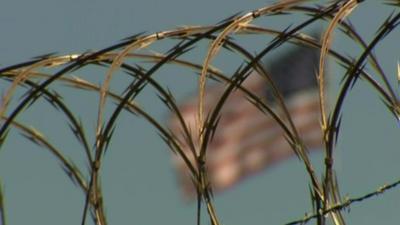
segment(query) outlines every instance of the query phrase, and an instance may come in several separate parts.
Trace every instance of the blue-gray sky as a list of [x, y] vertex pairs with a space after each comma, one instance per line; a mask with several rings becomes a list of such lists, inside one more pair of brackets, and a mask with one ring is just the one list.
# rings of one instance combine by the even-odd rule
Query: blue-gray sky
[[[103, 48], [117, 42], [124, 37], [143, 31], [152, 32], [170, 29], [184, 25], [202, 25], [213, 24], [237, 12], [255, 9], [266, 5], [271, 1], [221, 1], [143, 0], [129, 1], [83, 0], [79, 1], [41, 0], [32, 1], [16, 0], [3, 0], [0, 9], [0, 63], [0, 67], [27, 60], [35, 56], [51, 52], [62, 54], [76, 53]], [[143, 121], [127, 114], [121, 117], [110, 148], [105, 157], [102, 177], [106, 208], [109, 224], [195, 224], [195, 204], [185, 203], [181, 198], [167, 148], [152, 128]], [[336, 151], [337, 158], [336, 167], [342, 194], [351, 197], [357, 197], [399, 178], [398, 125], [391, 114], [387, 112], [376, 93], [365, 82], [361, 82], [352, 89], [344, 107], [342, 126]], [[0, 173], [5, 193], [8, 224], [79, 224], [81, 219], [84, 197], [78, 188], [70, 182], [52, 156], [46, 151], [32, 144], [16, 132], [12, 132], [0, 152]], [[253, 224], [281, 224], [299, 218], [311, 210], [308, 189], [309, 181], [302, 165], [295, 157], [264, 172], [217, 196], [215, 202], [222, 224], [230, 225]], [[344, 213], [349, 224], [396, 224], [400, 219], [400, 189], [396, 188], [380, 196], [350, 207], [349, 213]], [[74, 145], [68, 142], [63, 135], [68, 130], [55, 128], [51, 121], [64, 119], [35, 107], [21, 120], [41, 129], [45, 134], [50, 133], [52, 140], [80, 165], [86, 165]], [[358, 30], [369, 40], [391, 10], [376, 1], [368, 1], [357, 8], [351, 18]], [[400, 32], [396, 31], [382, 43], [376, 53], [388, 75], [394, 80], [400, 48], [398, 43]], [[157, 103], [152, 102], [155, 98], [143, 96], [139, 99], [161, 120], [166, 118], [167, 111]], [[68, 91], [77, 109], [89, 105], [96, 107], [97, 96], [82, 96]], [[338, 37], [333, 44], [345, 53], [357, 57], [358, 47]], [[263, 19], [269, 26], [286, 26], [297, 21], [291, 16], [275, 19]], [[96, 119], [92, 111], [83, 109], [82, 116], [85, 120], [87, 132], [95, 128]], [[332, 69], [332, 95], [344, 71]], [[323, 152], [312, 154], [312, 159], [321, 176]], [[164, 76], [159, 76], [164, 82], [173, 85], [176, 81]], [[178, 86], [189, 86], [183, 78]], [[95, 73], [102, 70], [90, 70], [86, 73]], [[194, 90], [194, 85], [183, 92]], [[221, 60], [221, 64], [234, 62]]]

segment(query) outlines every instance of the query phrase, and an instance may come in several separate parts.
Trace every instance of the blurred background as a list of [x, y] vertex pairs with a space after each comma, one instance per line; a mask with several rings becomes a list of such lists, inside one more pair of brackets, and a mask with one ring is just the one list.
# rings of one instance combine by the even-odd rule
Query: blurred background
[[[101, 49], [116, 43], [128, 36], [144, 31], [148, 33], [172, 29], [186, 25], [212, 25], [238, 12], [246, 12], [271, 4], [273, 1], [171, 0], [167, 1], [155, 0], [117, 0], [113, 1], [97, 0], [66, 1], [52, 0], [3, 0], [0, 9], [0, 67], [26, 61], [36, 56], [54, 52], [58, 54], [70, 54]], [[126, 113], [120, 117], [108, 151], [105, 155], [102, 176], [104, 198], [109, 224], [195, 224], [196, 203], [184, 201], [177, 182], [174, 168], [171, 163], [171, 153], [153, 128], [144, 120]], [[391, 113], [387, 111], [377, 93], [364, 81], [360, 81], [354, 87], [345, 103], [339, 140], [335, 150], [335, 168], [343, 196], [358, 197], [375, 190], [382, 185], [399, 179], [400, 153], [398, 146], [399, 126]], [[0, 175], [5, 195], [5, 205], [9, 224], [80, 224], [85, 196], [69, 179], [51, 154], [23, 137], [15, 130], [11, 130], [7, 139], [0, 150]], [[283, 224], [303, 217], [305, 213], [312, 211], [309, 193], [309, 180], [303, 165], [297, 158], [293, 157], [245, 180], [232, 188], [215, 196], [215, 202], [221, 222], [228, 225], [255, 224]], [[17, 119], [38, 129], [65, 152], [68, 157], [84, 168], [86, 162], [82, 156], [83, 152], [74, 141], [65, 119], [45, 102], [39, 102]], [[397, 224], [400, 220], [400, 188], [395, 188], [379, 196], [351, 206], [344, 214], [348, 224]], [[371, 41], [376, 31], [393, 9], [377, 1], [368, 1], [359, 5], [349, 18], [367, 42]], [[60, 85], [60, 92], [79, 114], [91, 139], [95, 128], [98, 96], [94, 93], [82, 92]], [[157, 73], [156, 78], [172, 90], [179, 102], [197, 89], [196, 77], [171, 65]], [[400, 49], [398, 42], [400, 33], [398, 28], [382, 42], [374, 52], [397, 90], [396, 72]], [[143, 92], [138, 99], [139, 104], [161, 121], [167, 121], [168, 111], [151, 89]], [[296, 14], [262, 18], [259, 23], [267, 27], [282, 28], [304, 21], [305, 16]], [[337, 31], [332, 46], [343, 54], [358, 57], [361, 52], [360, 48]], [[223, 53], [214, 63], [228, 73], [233, 72], [242, 61], [228, 53]], [[330, 98], [333, 102], [344, 70], [332, 63], [330, 74]], [[238, 40], [253, 52], [262, 49], [272, 38], [257, 36]], [[79, 70], [79, 75], [99, 84], [107, 70], [96, 68]], [[318, 173], [322, 177], [323, 151], [312, 153], [311, 158]], [[188, 56], [201, 63], [208, 43], [204, 42], [196, 53]], [[173, 46], [167, 41], [158, 43], [153, 47], [157, 51], [164, 51]], [[124, 78], [116, 77], [111, 86], [117, 87], [125, 82]], [[328, 1], [312, 1], [323, 5]], [[109, 110], [115, 105], [109, 103]], [[1, 84], [1, 90], [7, 85]], [[323, 29], [327, 24], [320, 24]], [[43, 111], [43, 106], [50, 110]]]

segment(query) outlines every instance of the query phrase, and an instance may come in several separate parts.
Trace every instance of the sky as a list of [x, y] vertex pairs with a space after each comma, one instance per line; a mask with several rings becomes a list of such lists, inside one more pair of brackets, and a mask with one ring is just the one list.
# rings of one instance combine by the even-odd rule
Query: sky
[[[26, 61], [36, 56], [52, 52], [60, 54], [70, 54], [100, 49], [119, 42], [122, 38], [144, 31], [149, 33], [176, 28], [185, 25], [205, 25], [214, 24], [238, 12], [244, 12], [268, 5], [271, 1], [205, 0], [201, 1], [121, 0], [110, 1], [102, 0], [61, 1], [57, 0], [3, 0], [0, 9], [0, 25], [2, 32], [0, 39], [0, 67]], [[196, 204], [183, 201], [176, 179], [175, 172], [171, 164], [170, 153], [154, 129], [142, 119], [123, 114], [113, 137], [110, 149], [106, 154], [101, 176], [107, 215], [110, 224], [195, 224]], [[358, 197], [399, 179], [398, 123], [386, 109], [377, 95], [366, 82], [359, 82], [354, 87], [345, 103], [339, 140], [335, 150], [335, 167], [343, 196]], [[5, 195], [8, 224], [80, 224], [84, 200], [84, 195], [65, 175], [59, 164], [50, 153], [31, 143], [16, 131], [11, 131], [0, 152], [0, 176]], [[255, 224], [283, 224], [303, 217], [306, 212], [312, 212], [308, 188], [309, 180], [300, 161], [295, 158], [291, 158], [257, 175], [222, 193], [215, 196], [215, 205], [222, 224], [226, 225]], [[396, 224], [400, 219], [400, 189], [396, 188], [381, 195], [352, 206], [344, 214], [348, 224]], [[85, 166], [81, 150], [71, 141], [65, 121], [54, 110], [42, 111], [46, 103], [41, 102], [17, 119], [42, 131], [79, 165]], [[365, 1], [354, 11], [351, 20], [366, 40], [371, 40], [380, 23], [390, 14], [391, 10], [377, 1]], [[60, 87], [73, 108], [80, 112], [88, 133], [94, 130], [96, 121], [94, 114], [97, 106], [96, 95], [73, 91], [64, 87]], [[393, 82], [396, 78], [396, 70], [400, 49], [398, 42], [400, 33], [397, 29], [379, 47], [375, 53]], [[196, 88], [194, 79], [178, 79], [173, 68], [156, 77], [176, 91], [177, 99], [181, 100]], [[139, 102], [159, 120], [166, 120], [168, 112], [150, 91], [146, 90], [143, 96], [139, 96]], [[345, 39], [338, 33], [333, 44], [345, 54], [357, 57], [360, 51], [358, 46]], [[294, 16], [262, 19], [269, 26], [282, 27], [298, 22]], [[335, 94], [344, 71], [334, 67], [332, 71], [331, 99], [335, 100]], [[310, 156], [318, 172], [322, 177], [323, 154], [319, 152]], [[239, 63], [230, 57], [216, 60], [221, 66]], [[81, 72], [95, 75], [105, 71], [93, 68]], [[263, 40], [258, 39], [248, 47], [256, 49]], [[123, 80], [117, 80], [114, 85], [122, 84]], [[54, 126], [61, 120], [60, 126]]]

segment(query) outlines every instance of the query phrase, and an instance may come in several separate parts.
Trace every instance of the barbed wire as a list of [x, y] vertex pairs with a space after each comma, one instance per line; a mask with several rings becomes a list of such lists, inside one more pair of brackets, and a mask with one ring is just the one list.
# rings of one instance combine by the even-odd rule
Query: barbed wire
[[400, 179], [398, 179], [398, 180], [390, 184], [385, 184], [374, 191], [366, 194], [360, 197], [354, 198], [347, 198], [341, 203], [332, 206], [326, 210], [319, 213], [310, 214], [306, 213], [306, 215], [304, 218], [287, 223], [285, 225], [305, 224], [311, 220], [317, 218], [318, 216], [325, 215], [331, 212], [345, 209], [354, 203], [361, 202], [375, 196], [382, 194], [387, 191], [394, 188], [399, 185], [400, 185]]

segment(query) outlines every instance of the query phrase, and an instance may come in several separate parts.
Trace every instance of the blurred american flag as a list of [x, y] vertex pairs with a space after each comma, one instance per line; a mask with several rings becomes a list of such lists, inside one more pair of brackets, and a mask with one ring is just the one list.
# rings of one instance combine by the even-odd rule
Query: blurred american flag
[[[287, 142], [283, 130], [271, 116], [262, 112], [249, 101], [241, 90], [235, 90], [228, 99], [221, 112], [221, 118], [213, 138], [208, 147], [206, 165], [209, 180], [214, 192], [218, 192], [227, 189], [250, 175], [257, 173], [274, 164], [294, 155], [294, 151]], [[318, 67], [319, 50], [303, 47], [294, 47], [283, 55], [276, 58], [267, 65], [263, 65], [284, 97], [284, 101], [304, 143], [310, 150], [320, 149], [322, 145], [322, 134], [320, 126], [320, 116], [318, 92], [315, 71]], [[265, 79], [253, 71], [242, 85], [265, 101], [281, 118], [285, 118], [282, 109], [277, 105], [270, 89]], [[186, 165], [179, 155], [173, 155], [173, 162], [177, 169], [178, 179], [186, 197], [194, 196], [195, 189]], [[197, 137], [195, 126], [198, 98], [192, 97], [183, 103], [180, 108], [186, 122], [191, 129], [194, 141]], [[192, 153], [182, 134], [182, 128], [176, 117], [172, 116], [170, 123], [170, 127], [182, 145], [185, 153], [190, 160], [194, 162]], [[222, 93], [223, 87], [219, 84], [206, 89], [206, 113], [213, 109]]]

